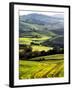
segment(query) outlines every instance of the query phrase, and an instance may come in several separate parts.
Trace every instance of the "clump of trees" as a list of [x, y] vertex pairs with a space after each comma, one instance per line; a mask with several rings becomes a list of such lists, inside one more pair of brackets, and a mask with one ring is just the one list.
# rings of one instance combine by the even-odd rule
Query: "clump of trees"
[[22, 52], [19, 52], [19, 59], [24, 60], [24, 59], [28, 59], [36, 57], [49, 55], [58, 54], [63, 54], [64, 52], [64, 48], [56, 47], [53, 48], [53, 49], [46, 51], [42, 50], [44, 51], [33, 51], [32, 53], [32, 47], [29, 45], [20, 45], [19, 49], [22, 49]]
[[32, 50], [31, 46], [27, 45], [19, 45], [19, 49], [22, 49], [22, 52], [19, 52], [19, 58], [22, 59], [31, 58]]
[[37, 43], [31, 42], [31, 45], [39, 45], [41, 44]]

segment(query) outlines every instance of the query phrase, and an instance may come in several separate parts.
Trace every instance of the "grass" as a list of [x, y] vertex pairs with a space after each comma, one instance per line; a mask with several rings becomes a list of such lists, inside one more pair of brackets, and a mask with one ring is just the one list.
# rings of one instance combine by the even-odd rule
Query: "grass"
[[[32, 57], [32, 61], [30, 60], [20, 60], [19, 63], [19, 79], [26, 79], [41, 78], [47, 78], [60, 77], [64, 77], [64, 63], [63, 54], [58, 54], [56, 55], [44, 56], [43, 58], [47, 59], [45, 60], [47, 61], [43, 60], [45, 61], [38, 61], [38, 59], [41, 57], [33, 58]], [[33, 61], [36, 59], [37, 61]], [[56, 60], [53, 60], [54, 59]]]
[[30, 44], [32, 40], [32, 38], [19, 38], [19, 43], [22, 44]]
[[32, 46], [32, 51], [44, 51], [42, 50], [47, 51], [53, 49], [52, 47], [48, 47], [40, 45], [32, 45], [31, 48]]
[[39, 58], [44, 58], [44, 59], [49, 61], [50, 60], [51, 61], [52, 59], [52, 63], [54, 59], [55, 60], [54, 63], [57, 59], [57, 61], [63, 59], [64, 57], [64, 55], [62, 54], [55, 54], [55, 55], [43, 56], [33, 58], [29, 59], [34, 61], [35, 59], [35, 61], [41, 59]]
[[[55, 54], [57, 55], [53, 55], [43, 56], [37, 57], [26, 60], [19, 60], [19, 79], [26, 79], [41, 78], [51, 78], [60, 77], [64, 77], [64, 54]], [[42, 50], [47, 51], [53, 49], [52, 47], [49, 47], [41, 45], [40, 43], [51, 38], [52, 37], [43, 36], [39, 38], [26, 37], [20, 38], [19, 39], [19, 43], [21, 44], [25, 44], [30, 45], [31, 43], [32, 42], [40, 44], [38, 45], [31, 45], [32, 49], [32, 53], [34, 51], [44, 51]], [[18, 50], [21, 52], [22, 52], [22, 50]]]
[[[19, 43], [21, 44], [25, 44], [30, 45], [31, 42], [35, 42], [35, 43], [39, 44], [44, 41], [51, 38], [51, 37], [44, 36], [40, 38], [24, 38], [26, 37], [22, 38], [19, 38]], [[49, 47], [41, 45], [31, 45], [32, 49], [32, 51], [44, 51], [42, 50], [47, 51], [54, 48], [50, 47]]]
[[19, 43], [22, 44], [29, 44], [29, 46], [31, 42], [34, 42], [34, 40], [38, 42], [38, 43], [41, 42], [45, 41], [46, 40], [52, 38], [47, 36], [43, 36], [40, 38], [34, 38], [28, 37], [30, 38], [26, 37], [19, 38]]
[[[58, 78], [64, 77], [64, 54], [57, 54], [55, 55], [41, 56], [33, 58], [31, 58], [27, 60], [19, 60], [19, 79], [27, 79], [42, 78], [53, 78], [60, 77]], [[32, 52], [37, 51], [45, 51], [45, 52], [52, 49], [54, 48], [49, 46], [44, 46], [43, 43], [45, 43], [45, 40], [47, 44], [48, 40], [54, 42], [52, 41], [56, 41], [56, 39], [59, 39], [57, 35], [58, 34], [56, 34], [51, 31], [45, 31], [44, 33], [44, 30], [49, 29], [47, 26], [47, 25], [29, 24], [30, 23], [21, 22], [21, 28], [24, 28], [22, 29], [27, 30], [28, 27], [31, 31], [32, 32], [25, 32], [21, 35], [24, 37], [20, 37], [19, 40], [19, 44], [24, 44], [28, 46], [32, 47]], [[19, 49], [20, 54], [21, 53], [25, 51], [23, 50], [26, 48], [21, 48], [23, 49]]]

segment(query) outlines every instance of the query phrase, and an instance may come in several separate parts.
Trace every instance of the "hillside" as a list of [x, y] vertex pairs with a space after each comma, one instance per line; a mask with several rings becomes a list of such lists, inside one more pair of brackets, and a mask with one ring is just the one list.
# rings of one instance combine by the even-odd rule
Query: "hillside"
[[53, 15], [55, 16], [50, 16], [39, 14], [38, 14], [34, 13], [36, 14], [32, 14], [24, 15], [20, 16], [19, 22], [20, 20], [19, 25], [20, 26], [19, 29], [20, 35], [19, 36], [21, 37], [30, 35], [30, 36], [34, 35], [33, 36], [38, 34], [43, 35], [49, 35], [54, 36], [58, 34], [59, 35], [65, 34], [64, 33], [64, 24], [63, 19], [64, 19], [61, 15], [60, 19], [59, 16], [55, 15], [57, 16]]
[[50, 37], [51, 37], [49, 41], [49, 39], [44, 41], [43, 41], [42, 45], [49, 46], [53, 46], [51, 47], [58, 46], [63, 47], [64, 46], [63, 42], [64, 44], [64, 35], [63, 37], [64, 33], [64, 16], [59, 14], [53, 15], [54, 16], [49, 16], [41, 14], [33, 13], [35, 14], [32, 14], [24, 15], [20, 16], [19, 22], [20, 20], [19, 25], [19, 37], [20, 37], [24, 38], [23, 37], [27, 38], [25, 37], [30, 38], [41, 38], [45, 36]]
[[42, 45], [49, 46], [55, 47], [54, 46], [63, 48], [64, 46], [64, 36], [58, 36], [49, 40], [46, 40], [46, 41], [42, 43]]

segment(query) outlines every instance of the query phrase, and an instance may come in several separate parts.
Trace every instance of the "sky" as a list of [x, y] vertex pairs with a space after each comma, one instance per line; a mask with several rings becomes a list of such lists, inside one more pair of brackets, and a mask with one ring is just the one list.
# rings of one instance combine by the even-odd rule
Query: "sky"
[[39, 11], [19, 11], [19, 15], [23, 15], [32, 14], [34, 13], [46, 15], [50, 16], [58, 14], [63, 14], [63, 12], [53, 12], [51, 11], [52, 12], [48, 11], [50, 12], [45, 11], [47, 12], [43, 11], [45, 12], [41, 11], [37, 12]]

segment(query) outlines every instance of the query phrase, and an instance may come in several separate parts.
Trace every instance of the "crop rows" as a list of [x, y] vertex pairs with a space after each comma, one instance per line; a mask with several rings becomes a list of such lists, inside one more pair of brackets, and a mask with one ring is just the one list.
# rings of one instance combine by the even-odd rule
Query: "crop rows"
[[[27, 79], [40, 78], [48, 78], [59, 77], [63, 77], [64, 75], [64, 65], [63, 60], [60, 60], [60, 63], [58, 60], [58, 64], [56, 59], [56, 63], [53, 61], [54, 62], [50, 61], [52, 62], [48, 61], [43, 62], [45, 61], [41, 62], [31, 61], [24, 61], [20, 60], [20, 65], [19, 68], [20, 66], [19, 70], [19, 74], [20, 72], [19, 77], [21, 79]], [[49, 63], [48, 64], [48, 62], [49, 62]]]

